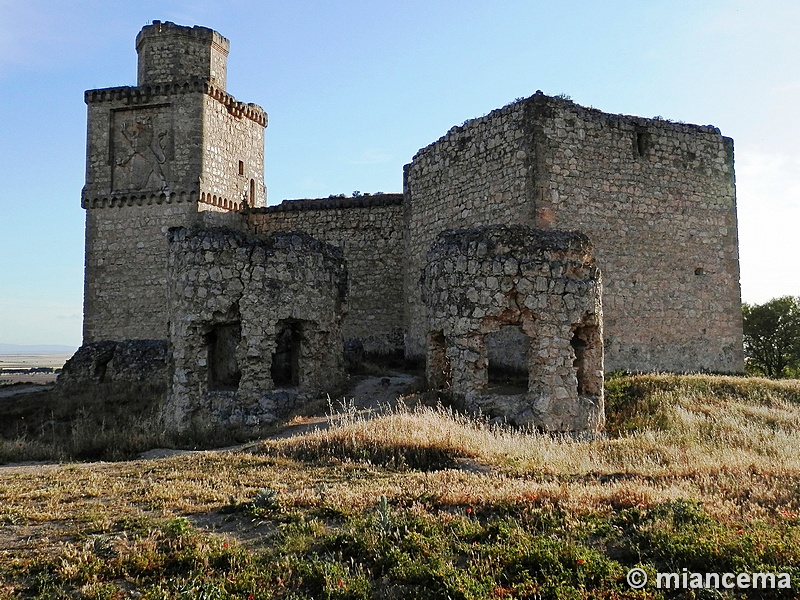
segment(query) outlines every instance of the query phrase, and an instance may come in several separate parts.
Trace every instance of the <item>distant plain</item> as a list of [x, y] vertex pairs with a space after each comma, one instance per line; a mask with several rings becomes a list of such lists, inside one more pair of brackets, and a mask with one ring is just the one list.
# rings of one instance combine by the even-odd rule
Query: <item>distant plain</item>
[[46, 384], [55, 382], [57, 374], [52, 372], [46, 373], [8, 373], [7, 370], [12, 370], [43, 368], [60, 369], [72, 354], [66, 353], [44, 354], [0, 353], [0, 386], [18, 383]]

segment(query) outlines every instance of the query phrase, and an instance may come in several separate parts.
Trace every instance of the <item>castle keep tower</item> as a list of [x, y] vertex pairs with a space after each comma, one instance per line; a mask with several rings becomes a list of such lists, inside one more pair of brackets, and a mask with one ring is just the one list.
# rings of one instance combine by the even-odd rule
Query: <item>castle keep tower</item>
[[155, 21], [141, 30], [135, 42], [139, 58], [137, 86], [87, 90], [88, 126], [86, 183], [81, 200], [86, 212], [86, 249], [83, 344], [103, 340], [167, 338], [166, 232], [171, 227], [192, 225], [204, 211], [226, 212], [265, 205], [263, 146], [267, 115], [258, 105], [241, 103], [226, 92], [226, 63], [230, 42], [212, 29]]

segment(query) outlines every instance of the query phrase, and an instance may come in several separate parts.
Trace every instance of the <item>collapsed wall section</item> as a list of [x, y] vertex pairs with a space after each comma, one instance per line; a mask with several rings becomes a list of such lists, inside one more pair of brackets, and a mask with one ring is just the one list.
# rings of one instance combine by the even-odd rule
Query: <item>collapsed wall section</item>
[[542, 231], [520, 226], [491, 226], [442, 232], [428, 253], [422, 284], [427, 311], [427, 377], [429, 385], [450, 394], [468, 409], [520, 425], [531, 425], [548, 431], [597, 432], [604, 424], [601, 280], [587, 237], [576, 232]]
[[404, 252], [403, 237], [402, 196], [398, 194], [378, 194], [351, 198], [337, 198], [285, 201], [279, 205], [249, 211], [248, 222], [257, 233], [266, 234], [283, 231], [302, 231], [320, 240], [340, 248], [347, 265], [350, 284], [349, 309], [341, 327], [348, 349], [374, 356], [402, 356], [404, 331], [403, 300], [404, 296], [403, 277]]
[[169, 339], [173, 362], [171, 384], [165, 412], [166, 426], [174, 431], [230, 425], [253, 426], [272, 423], [288, 415], [295, 408], [324, 391], [333, 389], [343, 378], [343, 364], [341, 322], [346, 311], [347, 273], [341, 251], [300, 232], [278, 233], [265, 238], [249, 237], [229, 229], [176, 228], [169, 231]]
[[425, 314], [419, 283], [426, 252], [442, 229], [494, 224], [522, 223], [542, 228], [575, 229], [586, 233], [593, 242], [596, 259], [605, 276], [604, 301], [607, 369], [736, 372], [743, 369], [737, 235], [732, 143], [715, 128], [603, 113], [539, 93], [453, 129], [435, 143], [419, 151], [406, 169], [405, 185], [407, 270], [406, 277], [408, 337], [405, 351], [410, 358], [426, 355]]

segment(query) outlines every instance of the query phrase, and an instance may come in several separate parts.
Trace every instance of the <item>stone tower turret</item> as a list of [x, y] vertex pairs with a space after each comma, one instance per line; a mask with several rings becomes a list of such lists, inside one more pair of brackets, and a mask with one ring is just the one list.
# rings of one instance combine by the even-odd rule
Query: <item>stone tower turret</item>
[[136, 38], [136, 47], [138, 55], [138, 86], [202, 79], [223, 90], [226, 88], [226, 72], [229, 41], [218, 33], [208, 28], [197, 26], [190, 28], [176, 25], [170, 22], [153, 21], [153, 25], [145, 26]]
[[84, 315], [84, 343], [103, 340], [142, 339], [167, 339], [166, 297], [167, 229], [192, 224], [203, 211], [226, 212], [265, 205], [263, 142], [268, 115], [258, 105], [240, 103], [225, 91], [228, 40], [211, 29], [155, 21], [140, 31], [135, 44], [139, 55], [138, 86], [87, 90], [88, 120], [86, 181], [81, 204], [87, 210]]

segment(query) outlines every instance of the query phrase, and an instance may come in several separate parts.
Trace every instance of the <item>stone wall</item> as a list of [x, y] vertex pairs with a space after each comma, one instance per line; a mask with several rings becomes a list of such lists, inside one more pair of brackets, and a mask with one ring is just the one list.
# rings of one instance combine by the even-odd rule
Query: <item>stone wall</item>
[[[461, 400], [467, 409], [522, 425], [532, 425], [548, 431], [599, 431], [604, 423], [601, 281], [587, 237], [576, 232], [542, 231], [520, 226], [491, 226], [442, 232], [427, 254], [423, 283], [423, 298], [427, 307], [427, 376], [429, 384]], [[493, 349], [489, 340], [499, 333], [503, 342]]]
[[403, 300], [403, 265], [405, 260], [403, 242], [402, 196], [394, 193], [350, 198], [338, 198], [286, 201], [281, 204], [249, 212], [248, 221], [256, 232], [302, 231], [316, 238], [341, 248], [347, 265], [350, 282], [349, 311], [343, 323], [343, 332], [349, 348], [355, 348], [369, 355], [383, 355], [402, 354], [404, 329]]
[[86, 236], [83, 344], [104, 340], [144, 339], [167, 339], [167, 230], [171, 227], [191, 224], [197, 217], [197, 204], [192, 202], [155, 202], [151, 203], [86, 208]]
[[101, 383], [146, 383], [166, 385], [168, 378], [168, 349], [166, 340], [125, 340], [123, 341], [104, 341], [85, 344], [67, 361], [58, 377], [58, 386], [82, 386]]
[[86, 91], [85, 98], [88, 108], [87, 167], [83, 198], [84, 207], [107, 203], [112, 199], [147, 198], [179, 194], [190, 194], [199, 199], [203, 155], [199, 150], [204, 142], [202, 131], [204, 84], [196, 82], [185, 86], [166, 84], [162, 86], [143, 88], [125, 87]]
[[204, 139], [204, 159], [201, 177], [204, 192], [201, 196], [201, 200], [220, 207], [239, 210], [245, 201], [249, 207], [260, 207], [266, 205], [265, 188], [263, 181], [264, 167], [264, 123], [254, 120], [230, 110], [228, 106], [212, 95], [206, 95], [204, 99], [203, 123]]
[[442, 229], [479, 225], [519, 223], [544, 228], [574, 229], [585, 232], [594, 243], [596, 260], [603, 271], [607, 369], [735, 372], [743, 369], [732, 143], [715, 128], [602, 113], [570, 102], [538, 94], [455, 128], [433, 145], [421, 150], [406, 168], [405, 188], [406, 212], [408, 356], [425, 355], [425, 308], [420, 298], [419, 277], [425, 263], [425, 253]]
[[169, 231], [169, 338], [174, 369], [165, 414], [167, 427], [180, 432], [195, 427], [227, 425], [255, 426], [275, 422], [309, 399], [336, 387], [344, 376], [343, 345], [341, 322], [346, 311], [347, 273], [341, 250], [302, 233], [277, 233], [267, 237], [249, 237], [230, 229], [177, 228]]
[[418, 152], [405, 170], [404, 192], [405, 196], [405, 236], [406, 259], [405, 282], [406, 295], [405, 318], [408, 328], [406, 351], [408, 358], [419, 358], [425, 355], [427, 318], [420, 294], [420, 279], [428, 251], [439, 233], [445, 230], [493, 224], [502, 225], [533, 225], [533, 208], [528, 189], [528, 150], [525, 144], [521, 110], [508, 107], [451, 129], [443, 138]]
[[607, 369], [734, 372], [743, 370], [737, 227], [733, 162], [733, 142], [711, 126], [696, 126], [649, 119], [611, 115], [542, 96], [532, 106], [537, 155], [536, 207], [551, 227], [577, 229], [589, 235], [595, 247], [595, 257], [604, 273], [604, 307]]

